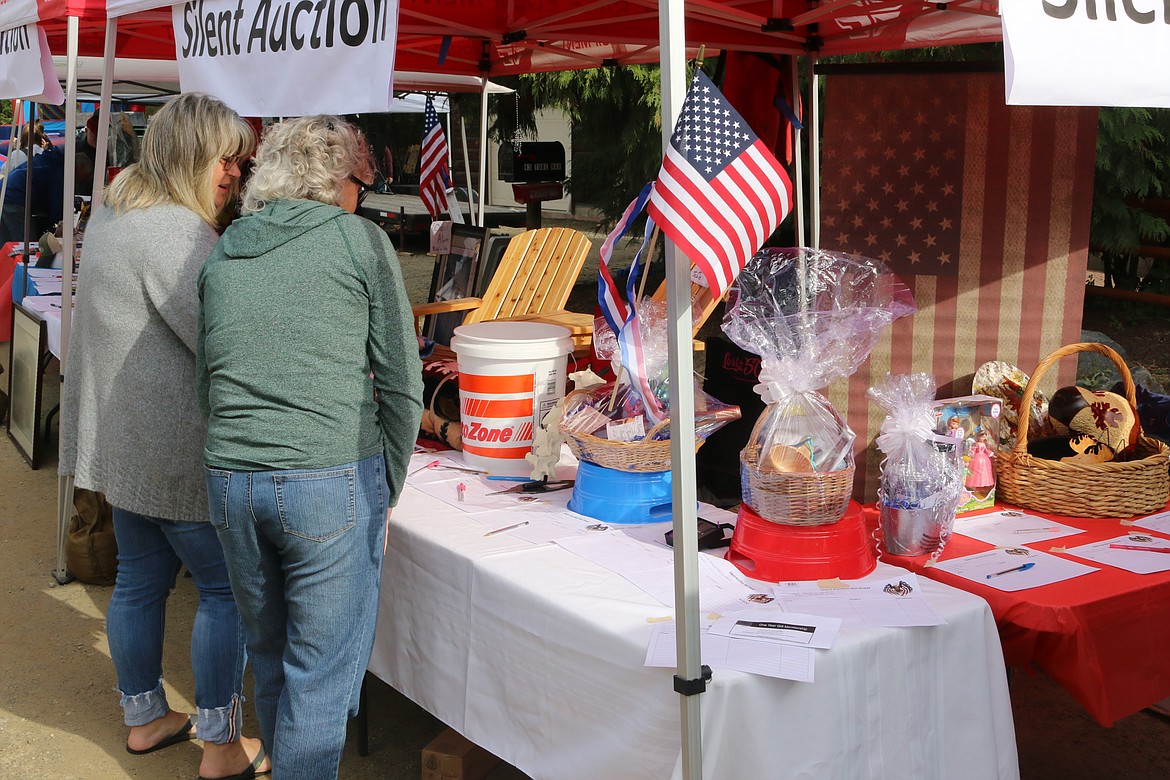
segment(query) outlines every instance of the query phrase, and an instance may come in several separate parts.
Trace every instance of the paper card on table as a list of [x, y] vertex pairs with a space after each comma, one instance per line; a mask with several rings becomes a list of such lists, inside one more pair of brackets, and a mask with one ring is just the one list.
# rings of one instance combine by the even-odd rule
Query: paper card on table
[[[1068, 549], [1068, 553], [1083, 558], [1130, 571], [1139, 574], [1146, 574], [1170, 571], [1170, 540], [1131, 530], [1129, 534]], [[1125, 547], [1139, 549], [1117, 549], [1111, 545], [1121, 545]]]
[[708, 633], [727, 637], [784, 643], [823, 649], [830, 649], [839, 632], [842, 621], [836, 618], [787, 612], [778, 607], [768, 608], [755, 608], [724, 615], [712, 623]]
[[1147, 516], [1133, 522], [1134, 526], [1170, 534], [1170, 511], [1166, 511]]
[[[650, 542], [637, 539], [624, 533], [599, 534], [591, 538], [575, 537], [555, 540], [558, 545], [621, 576], [667, 607], [673, 607], [675, 587], [673, 553], [669, 548]], [[730, 563], [715, 555], [701, 554], [698, 560], [700, 607], [705, 612], [721, 613], [740, 610], [762, 601], [771, 601], [773, 597], [743, 577]]]
[[613, 530], [614, 527], [552, 504], [529, 504], [518, 510], [502, 510], [478, 514], [473, 519], [486, 526], [499, 522], [491, 530], [509, 525], [508, 520], [513, 522], [526, 521], [526, 525], [507, 532], [511, 536], [537, 544], [553, 543], [558, 540], [578, 536], [593, 536]]
[[883, 564], [873, 574], [861, 579], [847, 582], [844, 587], [821, 588], [816, 582], [795, 581], [774, 584], [773, 590], [778, 602], [787, 612], [817, 615], [839, 618], [845, 628], [929, 626], [944, 623], [924, 596], [918, 579], [914, 573]]
[[[702, 662], [714, 669], [726, 669], [803, 682], [814, 682], [815, 650], [788, 644], [739, 639], [709, 634], [705, 625], [700, 628]], [[676, 624], [672, 621], [653, 624], [644, 666], [653, 667], [676, 667]]]
[[1043, 541], [1083, 533], [1081, 529], [1016, 510], [1004, 510], [990, 513], [956, 519], [954, 532], [994, 545], [1008, 547]]
[[1012, 592], [1059, 582], [1093, 572], [1096, 568], [1025, 547], [996, 548], [993, 550], [940, 562], [935, 567], [976, 583], [1007, 592]]

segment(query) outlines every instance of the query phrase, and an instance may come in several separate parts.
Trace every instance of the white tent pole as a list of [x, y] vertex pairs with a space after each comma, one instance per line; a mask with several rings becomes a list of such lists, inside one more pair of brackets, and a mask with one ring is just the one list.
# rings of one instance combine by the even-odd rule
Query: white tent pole
[[[17, 122], [23, 119], [24, 100], [17, 99], [13, 101], [13, 115], [12, 128], [9, 139], [8, 152], [9, 156], [11, 155], [14, 145], [18, 143], [19, 137], [18, 127], [24, 122]], [[5, 201], [9, 175], [6, 174], [11, 172], [10, 166], [4, 166], [10, 168], [5, 173], [3, 180], [0, 184], [0, 209]]]
[[96, 143], [95, 172], [92, 193], [91, 208], [96, 209], [102, 202], [107, 171], [109, 128], [111, 115], [110, 109], [115, 58], [115, 48], [117, 33], [117, 17], [107, 18], [105, 36], [102, 80], [99, 107], [101, 117], [104, 121], [99, 122]]
[[487, 182], [488, 111], [488, 93], [489, 79], [484, 76], [481, 91], [481, 100], [479, 164], [479, 180], [480, 192], [478, 216], [476, 223], [481, 226], [485, 225], [485, 204], [489, 188]]
[[[699, 630], [698, 565], [692, 328], [689, 263], [672, 241], [665, 240], [668, 319], [668, 359], [669, 363], [672, 476], [677, 669], [674, 684], [680, 695], [680, 718], [682, 750], [682, 777], [686, 780], [698, 780], [702, 777], [701, 712], [699, 695], [704, 688]], [[686, 57], [683, 0], [663, 0], [659, 3], [663, 150], [668, 148], [673, 128], [681, 111], [686, 88]]]
[[467, 184], [469, 213], [468, 217], [473, 225], [483, 224], [477, 220], [476, 200], [474, 195], [474, 191], [469, 159], [469, 153], [467, 144], [466, 123], [461, 114], [461, 133], [463, 160]]
[[[65, 260], [63, 264], [63, 287], [61, 337], [61, 370], [63, 376], [67, 366], [69, 336], [72, 316], [72, 276], [75, 270], [76, 250], [73, 232], [74, 195], [76, 190], [75, 172], [77, 108], [76, 104], [77, 82], [77, 65], [79, 29], [79, 18], [71, 15], [67, 20], [67, 78], [65, 124], [66, 128], [65, 151], [66, 158], [62, 217], [62, 246]], [[95, 161], [95, 175], [97, 165]]]
[[[802, 131], [794, 127], [793, 141], [794, 163], [795, 216], [796, 222], [796, 246], [801, 247], [806, 246], [806, 211], [804, 195], [805, 187], [803, 168], [802, 137]], [[795, 115], [800, 117], [801, 97], [799, 79], [799, 58], [794, 56], [790, 58], [791, 65], [790, 76], [791, 82], [792, 108]]]
[[[76, 251], [73, 229], [73, 202], [75, 190], [77, 65], [79, 38], [79, 18], [71, 15], [67, 20], [67, 64], [65, 116], [65, 153], [66, 157], [62, 220], [63, 284], [61, 314], [60, 372], [63, 378], [66, 371], [72, 315], [72, 280], [75, 267]], [[56, 565], [52, 575], [61, 585], [71, 579], [66, 569], [65, 544], [69, 516], [72, 503], [73, 481], [71, 476], [60, 476], [59, 480], [57, 546]]]
[[820, 248], [820, 219], [821, 207], [819, 194], [820, 186], [820, 123], [819, 86], [820, 78], [816, 72], [817, 59], [815, 55], [809, 57], [810, 69], [810, 91], [809, 100], [810, 108], [808, 125], [810, 134], [810, 157], [809, 161], [810, 181], [810, 198], [811, 202], [810, 215], [811, 245], [814, 248]]

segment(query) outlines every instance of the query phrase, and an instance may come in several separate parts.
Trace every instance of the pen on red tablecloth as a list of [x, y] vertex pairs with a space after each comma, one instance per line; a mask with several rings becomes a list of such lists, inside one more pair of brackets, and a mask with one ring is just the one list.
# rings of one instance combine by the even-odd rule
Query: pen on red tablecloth
[[1109, 548], [1114, 549], [1140, 551], [1145, 551], [1161, 553], [1170, 553], [1170, 548], [1156, 547], [1149, 547], [1136, 545], [1120, 544], [1110, 544]]
[[457, 493], [458, 501], [462, 502], [465, 498], [466, 485], [460, 481], [457, 486]]
[[1058, 527], [1041, 527], [1039, 528], [1033, 528], [1017, 529], [1012, 532], [1015, 534], [1045, 531], [1057, 531], [1062, 529]]
[[1034, 562], [1023, 563], [1022, 565], [998, 572], [987, 574], [986, 577], [988, 579], [1009, 573], [1029, 570], [1035, 566]]

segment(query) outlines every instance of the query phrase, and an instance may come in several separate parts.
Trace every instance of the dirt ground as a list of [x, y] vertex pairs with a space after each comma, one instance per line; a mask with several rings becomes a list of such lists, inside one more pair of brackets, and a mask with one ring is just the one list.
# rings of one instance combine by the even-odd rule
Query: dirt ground
[[[49, 576], [54, 566], [57, 480], [54, 433], [43, 468], [32, 472], [7, 440], [0, 441], [0, 673], [0, 780], [96, 780], [193, 778], [197, 772], [198, 748], [195, 742], [140, 758], [127, 755], [104, 629], [104, 615], [111, 588], [74, 583], [60, 587]], [[1170, 778], [1170, 720], [1144, 711], [1126, 718], [1110, 729], [1098, 727], [1071, 697], [1044, 675], [1016, 669], [1009, 682], [1023, 779]], [[353, 728], [343, 757], [341, 777], [347, 780], [419, 778], [419, 753], [444, 725], [376, 680], [370, 687], [370, 756], [358, 756]], [[1131, 358], [1147, 366], [1170, 387], [1170, 311], [1134, 320], [1087, 319], [1086, 324], [1109, 334], [1128, 348]], [[176, 709], [193, 710], [192, 685], [184, 636], [189, 634], [196, 599], [190, 580], [180, 580], [169, 608], [165, 666], [168, 694]], [[404, 253], [403, 263], [415, 300], [420, 288], [425, 296], [432, 261], [422, 253]], [[524, 775], [503, 765], [490, 775], [491, 780], [514, 780]], [[248, 706], [244, 731], [255, 734]], [[49, 387], [46, 409], [55, 402], [56, 387]], [[8, 349], [0, 345], [0, 363], [7, 367]]]

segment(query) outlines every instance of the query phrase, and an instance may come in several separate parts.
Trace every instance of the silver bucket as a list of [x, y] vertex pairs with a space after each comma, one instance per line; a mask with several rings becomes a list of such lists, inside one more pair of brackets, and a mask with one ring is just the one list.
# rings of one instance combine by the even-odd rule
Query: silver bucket
[[881, 503], [879, 518], [885, 549], [891, 554], [899, 556], [915, 556], [929, 554], [941, 549], [952, 532], [955, 518], [955, 503], [944, 501], [932, 508], [920, 509], [897, 508]]

